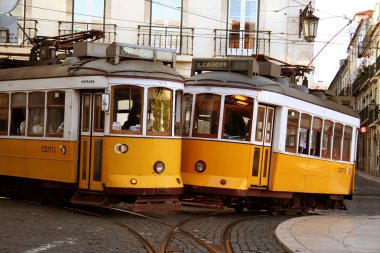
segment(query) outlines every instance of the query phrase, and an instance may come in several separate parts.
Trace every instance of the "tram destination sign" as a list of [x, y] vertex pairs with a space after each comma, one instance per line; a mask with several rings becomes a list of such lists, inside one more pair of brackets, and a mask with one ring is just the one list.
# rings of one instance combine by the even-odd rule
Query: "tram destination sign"
[[255, 59], [251, 58], [246, 58], [240, 59], [242, 58], [219, 59], [212, 58], [210, 59], [193, 59], [192, 68], [192, 76], [196, 73], [200, 73], [203, 71], [217, 71], [236, 72], [245, 73], [249, 76], [252, 76], [254, 69], [254, 63]]

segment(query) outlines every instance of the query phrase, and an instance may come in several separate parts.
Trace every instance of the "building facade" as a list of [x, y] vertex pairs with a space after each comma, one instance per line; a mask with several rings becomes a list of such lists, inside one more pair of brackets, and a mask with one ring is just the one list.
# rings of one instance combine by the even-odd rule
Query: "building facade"
[[[177, 69], [185, 76], [190, 76], [191, 61], [193, 57], [251, 56], [253, 54], [263, 54], [294, 65], [307, 65], [313, 57], [313, 43], [306, 42], [300, 34], [300, 11], [309, 4], [310, 0], [299, 0], [294, 2], [286, 0], [211, 0], [207, 1], [197, 0], [83, 0], [57, 0], [53, 1], [39, 0], [20, 0], [18, 7], [10, 13], [17, 18], [19, 23], [17, 43], [0, 42], [0, 54], [5, 55], [9, 52], [16, 52], [20, 55], [28, 53], [30, 44], [29, 39], [35, 36], [55, 36], [92, 29], [104, 30], [105, 34], [103, 41], [107, 43], [118, 42], [169, 48], [176, 50], [177, 54]], [[313, 0], [310, 5], [316, 6]], [[312, 83], [312, 75], [308, 78]]]
[[379, 97], [380, 85], [380, 49], [379, 45], [380, 41], [380, 37], [379, 1], [373, 10], [364, 11], [356, 14], [355, 19], [358, 23], [356, 30], [353, 34], [347, 50], [348, 55], [341, 66], [329, 88], [338, 96], [351, 96], [353, 100], [353, 108], [359, 112], [361, 120], [361, 127], [358, 141], [357, 164], [357, 168], [366, 172], [374, 176], [380, 176], [379, 164], [380, 146], [380, 118], [379, 107], [380, 101]]

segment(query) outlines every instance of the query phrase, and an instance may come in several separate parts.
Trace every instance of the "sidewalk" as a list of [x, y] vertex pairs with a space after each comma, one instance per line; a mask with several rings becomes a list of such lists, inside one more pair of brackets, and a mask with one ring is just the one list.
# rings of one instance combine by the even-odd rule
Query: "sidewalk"
[[318, 216], [314, 216], [295, 218], [284, 222], [279, 225], [275, 232], [277, 239], [288, 252], [307, 253], [324, 253], [331, 252], [336, 253], [345, 252], [349, 253], [356, 252], [376, 253], [380, 252], [380, 243], [379, 239], [380, 229], [380, 216], [365, 217], [363, 216], [329, 216], [322, 215]]
[[[380, 252], [380, 242], [379, 238], [380, 232], [380, 216], [343, 216], [320, 215], [316, 216], [312, 216], [296, 218], [281, 223], [276, 229], [275, 234], [277, 239], [287, 252], [308, 253], [326, 253], [330, 252], [337, 253], [353, 253], [376, 253]], [[372, 181], [380, 182], [380, 178], [371, 176], [361, 171], [357, 171], [358, 175]]]

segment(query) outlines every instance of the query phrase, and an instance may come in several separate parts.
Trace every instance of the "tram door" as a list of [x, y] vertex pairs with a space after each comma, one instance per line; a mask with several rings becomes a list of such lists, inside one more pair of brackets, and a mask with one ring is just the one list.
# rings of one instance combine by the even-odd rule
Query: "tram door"
[[82, 93], [81, 116], [80, 148], [80, 162], [79, 185], [80, 189], [103, 191], [102, 182], [102, 171], [103, 149], [104, 125], [104, 111], [102, 111], [102, 93], [98, 92], [86, 92]]
[[255, 142], [261, 144], [253, 146], [253, 161], [252, 172], [251, 176], [250, 181], [251, 186], [256, 187], [264, 187], [268, 186], [268, 180], [270, 163], [271, 149], [273, 130], [274, 117], [274, 113], [275, 109], [269, 106], [259, 104], [256, 122]]

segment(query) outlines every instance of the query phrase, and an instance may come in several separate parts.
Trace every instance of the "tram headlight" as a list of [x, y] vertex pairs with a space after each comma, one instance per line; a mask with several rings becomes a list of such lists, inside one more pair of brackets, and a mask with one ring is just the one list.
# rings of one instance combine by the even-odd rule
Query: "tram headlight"
[[195, 170], [200, 173], [205, 171], [206, 167], [206, 165], [204, 161], [200, 160], [196, 162], [195, 165]]
[[157, 161], [154, 165], [154, 170], [157, 174], [161, 174], [165, 169], [165, 164], [161, 161]]

